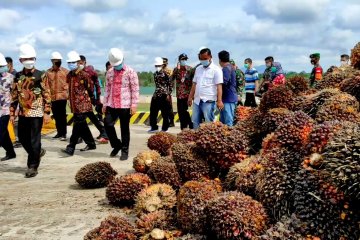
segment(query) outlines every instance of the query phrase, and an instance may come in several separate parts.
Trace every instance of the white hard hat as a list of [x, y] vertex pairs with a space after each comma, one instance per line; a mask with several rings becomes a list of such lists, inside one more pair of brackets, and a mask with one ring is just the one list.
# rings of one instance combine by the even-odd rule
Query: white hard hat
[[202, 50], [208, 48], [205, 46], [201, 46], [199, 49], [199, 54]]
[[63, 59], [61, 54], [58, 52], [56, 51], [52, 53], [51, 56], [51, 60], [55, 59], [58, 60], [62, 60]]
[[80, 57], [79, 53], [78, 53], [75, 51], [71, 51], [67, 54], [68, 60], [67, 58], [67, 62], [76, 62], [81, 60]]
[[111, 48], [109, 52], [108, 57], [109, 61], [112, 66], [117, 66], [123, 63], [124, 57], [123, 53], [120, 49], [116, 48]]
[[0, 66], [6, 66], [7, 64], [6, 60], [3, 54], [1, 52], [0, 55]]
[[35, 50], [31, 45], [27, 44], [22, 44], [20, 47], [20, 51], [19, 58], [35, 58], [36, 56], [36, 52]]
[[155, 64], [155, 66], [159, 66], [165, 64], [163, 62], [163, 58], [159, 57], [156, 57], [155, 60], [154, 66]]

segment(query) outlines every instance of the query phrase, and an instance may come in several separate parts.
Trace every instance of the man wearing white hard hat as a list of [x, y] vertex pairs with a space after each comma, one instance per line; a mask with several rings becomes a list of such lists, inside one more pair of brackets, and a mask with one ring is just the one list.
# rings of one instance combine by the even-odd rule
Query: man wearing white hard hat
[[[110, 141], [110, 143], [113, 149], [109, 156], [115, 157], [121, 149], [120, 160], [127, 160], [129, 152], [130, 133], [130, 129], [129, 127], [131, 115], [135, 114], [139, 100], [139, 80], [136, 71], [124, 64], [124, 56], [122, 51], [117, 48], [111, 48], [108, 56], [109, 61], [112, 66], [106, 73], [106, 83], [103, 112], [105, 112], [105, 129]], [[117, 136], [114, 125], [118, 119], [120, 119], [121, 141]]]
[[38, 173], [38, 168], [40, 164], [41, 157], [45, 154], [45, 150], [41, 148], [41, 131], [43, 123], [47, 123], [50, 119], [49, 115], [51, 103], [50, 91], [47, 79], [42, 76], [42, 72], [35, 68], [36, 58], [36, 53], [34, 48], [28, 44], [24, 44], [20, 46], [20, 53], [19, 60], [24, 66], [23, 70], [17, 73], [14, 82], [12, 89], [12, 100], [10, 110], [10, 121], [13, 123], [15, 119], [15, 112], [19, 104], [18, 136], [21, 143], [28, 154], [28, 162], [27, 160], [28, 169], [25, 174], [25, 177], [35, 177]]
[[163, 58], [157, 57], [154, 64], [156, 72], [154, 74], [155, 87], [155, 91], [152, 98], [150, 106], [150, 123], [151, 129], [147, 132], [154, 133], [158, 131], [157, 118], [159, 110], [161, 110], [161, 114], [163, 118], [162, 131], [168, 131], [169, 125], [169, 104], [171, 101], [171, 96], [173, 85], [170, 80], [170, 76], [165, 72], [163, 67], [164, 63], [163, 62]]
[[45, 76], [49, 82], [52, 104], [52, 110], [56, 125], [57, 133], [53, 138], [58, 139], [62, 141], [66, 141], [67, 127], [67, 123], [66, 108], [68, 96], [68, 90], [67, 75], [69, 71], [61, 66], [63, 58], [59, 52], [52, 52], [51, 57], [52, 67], [45, 72]]
[[12, 87], [14, 77], [12, 74], [8, 73], [8, 69], [7, 62], [3, 54], [0, 53], [0, 146], [2, 146], [6, 152], [6, 156], [0, 159], [4, 161], [12, 159], [16, 157], [15, 151], [9, 135], [8, 129], [8, 125], [10, 117], [11, 90], [11, 85]]
[[66, 148], [61, 151], [71, 156], [74, 154], [76, 145], [78, 143], [79, 137], [83, 139], [87, 145], [87, 146], [79, 151], [87, 151], [96, 149], [96, 145], [93, 137], [86, 121], [86, 113], [93, 111], [92, 106], [92, 100], [94, 97], [93, 93], [91, 89], [90, 81], [91, 81], [90, 77], [80, 66], [80, 55], [75, 51], [71, 51], [67, 54], [68, 60], [67, 58], [68, 67], [70, 71], [67, 76], [67, 81], [69, 85], [69, 97], [70, 107], [73, 114], [74, 123], [71, 137], [70, 138], [70, 142]]

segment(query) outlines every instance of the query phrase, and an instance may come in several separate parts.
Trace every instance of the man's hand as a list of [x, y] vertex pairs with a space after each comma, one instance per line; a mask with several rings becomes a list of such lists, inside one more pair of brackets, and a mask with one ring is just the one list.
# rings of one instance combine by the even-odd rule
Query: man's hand
[[130, 112], [131, 115], [133, 115], [137, 112], [137, 108], [135, 107], [131, 107]]
[[188, 103], [187, 101], [189, 107], [193, 106], [192, 105], [193, 99], [189, 97], [188, 99]]
[[49, 123], [50, 123], [51, 119], [50, 115], [48, 114], [44, 114], [43, 120], [43, 124], [45, 125]]
[[15, 122], [15, 116], [10, 116], [9, 122], [14, 126]]
[[172, 99], [171, 95], [168, 95], [167, 97], [167, 101], [171, 102], [172, 100]]
[[224, 109], [224, 105], [222, 101], [220, 100], [221, 101], [217, 101], [217, 106], [220, 111], [222, 111]]
[[105, 114], [106, 112], [106, 108], [108, 107], [104, 106], [102, 108], [102, 113]]

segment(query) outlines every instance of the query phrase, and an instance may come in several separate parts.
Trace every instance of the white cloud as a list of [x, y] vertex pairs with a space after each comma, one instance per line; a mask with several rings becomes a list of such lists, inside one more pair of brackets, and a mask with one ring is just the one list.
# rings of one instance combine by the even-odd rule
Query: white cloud
[[99, 12], [103, 11], [112, 10], [123, 7], [127, 4], [127, 0], [75, 0], [77, 1], [71, 0], [64, 0], [64, 2], [74, 8], [83, 10], [88, 11]]
[[343, 7], [341, 11], [339, 13], [336, 19], [336, 24], [341, 27], [343, 28], [352, 29], [360, 29], [360, 5], [349, 5], [344, 7]]
[[185, 15], [184, 14], [181, 10], [177, 9], [169, 9], [161, 18], [159, 25], [160, 28], [170, 30], [176, 30], [176, 29], [185, 27], [188, 23], [185, 19]]
[[20, 14], [16, 11], [9, 9], [0, 9], [0, 29], [11, 29], [15, 23], [21, 20], [21, 18]]
[[137, 19], [133, 18], [128, 18], [130, 19], [120, 19], [118, 20], [116, 25], [115, 26], [115, 30], [119, 30], [127, 35], [132, 36], [146, 36], [151, 33], [151, 32], [154, 28], [154, 24], [150, 22], [150, 23], [144, 20]]
[[91, 13], [88, 12], [81, 15], [81, 24], [82, 30], [84, 30], [86, 32], [93, 33], [97, 33], [105, 31], [108, 26], [109, 26], [109, 22], [100, 15], [99, 14]]
[[73, 34], [68, 30], [66, 29], [59, 29], [52, 27], [48, 27], [36, 32], [36, 37], [38, 41], [42, 44], [46, 46], [67, 46], [73, 42], [74, 40]]

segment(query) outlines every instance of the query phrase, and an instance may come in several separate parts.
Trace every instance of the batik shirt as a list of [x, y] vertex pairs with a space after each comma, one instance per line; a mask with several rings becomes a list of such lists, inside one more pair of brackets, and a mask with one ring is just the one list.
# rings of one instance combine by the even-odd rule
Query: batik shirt
[[36, 69], [34, 69], [29, 72], [22, 71], [17, 73], [11, 90], [12, 100], [10, 107], [10, 115], [15, 117], [15, 111], [19, 105], [19, 116], [30, 117], [43, 117], [44, 113], [50, 113], [51, 107], [51, 103], [50, 90], [47, 78], [42, 75], [42, 72]]
[[68, 89], [67, 76], [69, 72], [68, 70], [62, 67], [60, 67], [60, 68], [56, 70], [53, 68], [48, 69], [45, 74], [45, 76], [48, 80], [50, 88], [51, 97], [52, 101], [63, 100], [67, 100], [68, 98]]
[[70, 71], [67, 77], [67, 81], [69, 85], [69, 97], [70, 105], [72, 113], [78, 114], [82, 113], [93, 112], [92, 105], [93, 93], [91, 87], [90, 81], [91, 81], [90, 77], [85, 71], [81, 70], [74, 71]]
[[174, 69], [172, 77], [172, 82], [176, 82], [176, 95], [178, 99], [188, 99], [192, 86], [192, 80], [194, 76], [194, 70], [189, 66], [184, 66], [186, 67], [176, 68]]
[[101, 88], [99, 80], [98, 75], [93, 66], [89, 65], [85, 67], [84, 70], [89, 76], [91, 81], [88, 83], [90, 83], [91, 91], [92, 91], [94, 96], [93, 100], [93, 104], [96, 105], [101, 104], [100, 95], [101, 97]]
[[11, 87], [13, 83], [14, 77], [12, 74], [6, 72], [4, 73], [0, 73], [0, 117], [11, 114], [10, 113], [11, 93]]
[[170, 75], [163, 70], [159, 71], [161, 72], [155, 72], [154, 74], [155, 88], [154, 97], [160, 97], [164, 95], [171, 95], [173, 89], [173, 85], [171, 79], [170, 80]]

